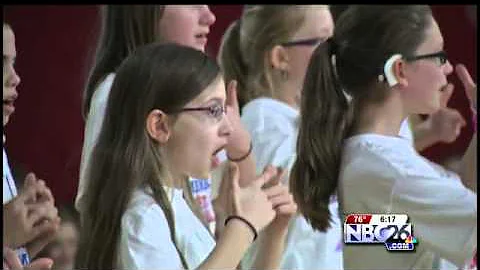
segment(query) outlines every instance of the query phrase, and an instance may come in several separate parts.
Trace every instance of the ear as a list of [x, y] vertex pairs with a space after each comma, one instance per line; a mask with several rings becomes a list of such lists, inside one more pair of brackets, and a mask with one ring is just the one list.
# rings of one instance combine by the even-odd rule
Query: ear
[[270, 51], [269, 56], [269, 61], [271, 65], [274, 69], [284, 70], [287, 71], [289, 67], [289, 58], [287, 50], [283, 46], [279, 45], [275, 45]]
[[407, 64], [403, 59], [399, 59], [395, 61], [392, 66], [392, 72], [395, 78], [398, 85], [403, 87], [407, 87], [408, 85], [408, 80], [406, 76], [406, 72]]
[[148, 133], [151, 138], [160, 143], [165, 143], [168, 141], [170, 134], [170, 129], [168, 115], [161, 110], [155, 109], [150, 112], [147, 117], [146, 122], [146, 128]]

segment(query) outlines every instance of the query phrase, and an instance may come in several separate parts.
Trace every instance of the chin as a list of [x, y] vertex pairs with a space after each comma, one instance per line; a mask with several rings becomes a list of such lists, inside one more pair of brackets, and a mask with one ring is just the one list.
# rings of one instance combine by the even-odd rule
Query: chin
[[419, 111], [418, 113], [417, 111], [417, 114], [430, 115], [438, 111], [440, 109], [439, 105], [438, 107], [435, 107], [431, 106], [433, 107], [424, 108], [424, 109]]
[[430, 104], [429, 105], [427, 108], [428, 112], [424, 114], [432, 114], [436, 112], [441, 109], [441, 106], [439, 102], [438, 103]]

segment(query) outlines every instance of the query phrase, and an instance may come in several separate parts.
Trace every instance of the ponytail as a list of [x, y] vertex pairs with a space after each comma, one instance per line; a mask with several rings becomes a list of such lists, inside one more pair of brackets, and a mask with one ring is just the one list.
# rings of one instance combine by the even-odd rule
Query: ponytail
[[292, 169], [290, 185], [294, 198], [300, 210], [312, 227], [321, 231], [326, 231], [330, 226], [331, 214], [328, 207], [331, 196], [336, 192], [338, 181], [342, 144], [351, 122], [349, 103], [337, 78], [331, 56], [337, 48], [332, 39], [319, 46], [312, 55], [306, 75], [302, 95], [299, 132], [297, 142], [297, 158]]
[[235, 20], [227, 29], [223, 37], [219, 51], [218, 60], [220, 66], [224, 74], [225, 82], [228, 83], [232, 80], [237, 80], [237, 90], [240, 109], [248, 100], [246, 90], [247, 65], [245, 64], [241, 49], [240, 38], [241, 20]]

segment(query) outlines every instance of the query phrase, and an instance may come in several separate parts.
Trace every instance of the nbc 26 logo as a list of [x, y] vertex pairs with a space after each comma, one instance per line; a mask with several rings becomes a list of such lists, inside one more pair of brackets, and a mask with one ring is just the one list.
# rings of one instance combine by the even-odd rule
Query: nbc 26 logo
[[344, 227], [344, 242], [347, 244], [371, 244], [384, 243], [388, 251], [413, 251], [417, 241], [412, 232], [412, 224], [408, 222], [408, 216], [404, 214], [350, 214], [345, 218]]

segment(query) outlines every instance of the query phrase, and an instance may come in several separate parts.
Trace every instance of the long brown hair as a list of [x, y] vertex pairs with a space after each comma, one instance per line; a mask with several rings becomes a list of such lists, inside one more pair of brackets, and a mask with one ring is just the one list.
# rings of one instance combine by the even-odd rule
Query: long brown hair
[[[350, 7], [340, 15], [333, 38], [316, 49], [310, 61], [304, 84], [301, 105], [301, 116], [297, 147], [297, 158], [292, 169], [290, 184], [292, 192], [301, 212], [315, 229], [325, 231], [329, 226], [330, 214], [328, 204], [331, 196], [337, 189], [343, 141], [350, 133], [352, 126], [355, 122], [353, 116], [358, 114], [365, 105], [383, 102], [389, 93], [387, 87], [378, 81], [378, 75], [383, 74], [383, 65], [392, 54], [412, 55], [425, 38], [427, 28], [431, 25], [432, 17], [430, 7], [421, 5], [401, 6], [360, 5]], [[350, 103], [347, 98], [344, 91], [353, 98]]]
[[89, 269], [113, 269], [117, 261], [118, 246], [121, 228], [121, 220], [134, 190], [140, 187], [149, 187], [153, 192], [152, 196], [165, 213], [171, 233], [171, 240], [176, 246], [185, 268], [187, 268], [183, 255], [178, 249], [175, 237], [175, 229], [172, 208], [163, 186], [171, 179], [164, 163], [165, 158], [160, 150], [160, 145], [149, 136], [145, 127], [146, 116], [154, 109], [159, 109], [168, 114], [173, 114], [197, 96], [215, 80], [220, 76], [220, 70], [216, 62], [201, 52], [191, 48], [172, 44], [152, 44], [138, 49], [121, 64], [112, 86], [106, 109], [105, 119], [87, 171], [88, 184], [85, 207], [82, 213], [82, 225], [79, 248], [76, 261], [76, 268]]
[[109, 73], [115, 72], [123, 60], [138, 47], [144, 45], [149, 44], [160, 39], [159, 22], [163, 14], [164, 6], [158, 5], [106, 5], [101, 8], [102, 24], [102, 32], [98, 44], [94, 64], [89, 75], [83, 98], [83, 115], [85, 119], [89, 111], [92, 97], [97, 86]]

